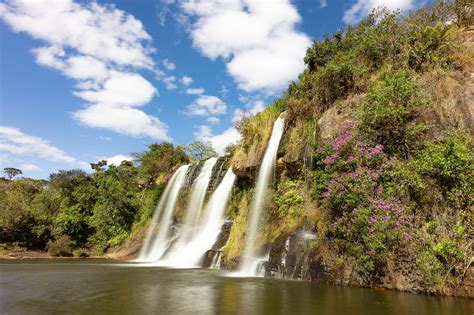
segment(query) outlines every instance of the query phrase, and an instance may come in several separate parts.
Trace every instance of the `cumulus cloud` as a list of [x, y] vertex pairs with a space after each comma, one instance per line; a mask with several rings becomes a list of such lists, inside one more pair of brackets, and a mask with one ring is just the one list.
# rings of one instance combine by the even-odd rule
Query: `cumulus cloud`
[[170, 71], [174, 71], [176, 68], [175, 64], [169, 60], [168, 59], [164, 59], [162, 62], [163, 66], [168, 70]]
[[[161, 140], [169, 140], [166, 127], [158, 118], [147, 114], [137, 108], [149, 102], [157, 92], [150, 82], [135, 71], [142, 69], [154, 71], [155, 64], [150, 56], [154, 50], [150, 45], [151, 38], [144, 28], [141, 22], [131, 15], [117, 8], [113, 5], [94, 3], [78, 4], [71, 0], [48, 1], [44, 0], [31, 1], [21, 0], [12, 0], [0, 4], [0, 16], [14, 32], [25, 32], [35, 39], [42, 41], [45, 45], [31, 50], [38, 64], [57, 70], [65, 76], [76, 80], [74, 94], [88, 102], [84, 108], [75, 112], [72, 116], [83, 124], [92, 127], [109, 129], [122, 134], [137, 136], [151, 136]], [[108, 114], [113, 114], [117, 117], [126, 117], [127, 122], [111, 122]]]
[[102, 88], [98, 90], [85, 90], [73, 93], [77, 96], [93, 104], [97, 104], [120, 107], [126, 107], [141, 106], [149, 102], [156, 92], [154, 86], [140, 75], [133, 73], [126, 73], [114, 71], [110, 71], [110, 76], [103, 84]]
[[122, 162], [123, 161], [133, 161], [133, 159], [131, 156], [120, 154], [117, 155], [105, 158], [99, 159], [102, 160], [106, 160], [108, 165], [112, 165], [119, 166]]
[[177, 85], [175, 84], [176, 78], [175, 76], [169, 76], [163, 79], [163, 83], [164, 83], [166, 88], [169, 90], [173, 90], [177, 88]]
[[198, 140], [207, 140], [211, 135], [212, 137], [212, 129], [208, 126], [204, 125], [200, 125], [202, 126], [199, 126], [197, 131], [193, 133]]
[[226, 63], [227, 71], [237, 82], [239, 87], [246, 91], [264, 90], [269, 93], [280, 91], [291, 81], [297, 78], [298, 74], [305, 68], [303, 61], [306, 49], [312, 43], [307, 35], [298, 31], [296, 27], [302, 21], [295, 6], [286, 0], [264, 1], [236, 0], [211, 2], [204, 0], [185, 0], [181, 5], [184, 13], [189, 17], [193, 18], [194, 22], [189, 24], [191, 37], [194, 45], [203, 55], [211, 59], [222, 58]]
[[4, 126], [0, 126], [0, 152], [7, 155], [28, 156], [32, 156], [46, 160], [51, 161], [64, 163], [78, 167], [85, 168], [85, 169], [89, 168], [89, 164], [83, 161], [77, 159], [67, 154], [58, 148], [52, 145], [47, 141], [39, 137], [29, 135], [16, 128]]
[[205, 141], [209, 141], [211, 143], [218, 154], [223, 155], [226, 147], [231, 144], [235, 144], [240, 140], [241, 136], [235, 127], [227, 129], [220, 134], [214, 135], [212, 133], [212, 129], [208, 126], [200, 125], [198, 131], [194, 133], [197, 140]]
[[187, 76], [183, 76], [180, 81], [181, 81], [182, 84], [186, 86], [187, 86], [193, 82], [193, 79], [191, 77]]
[[117, 9], [112, 5], [101, 5], [93, 2], [87, 5], [81, 5], [69, 0], [50, 1], [46, 0], [29, 1], [25, 0], [15, 0], [0, 4], [0, 15], [14, 32], [26, 32], [36, 39], [44, 41], [52, 46], [72, 48], [82, 55], [94, 56], [100, 60], [126, 66], [130, 65], [142, 68], [152, 68], [153, 62], [149, 55], [152, 48], [143, 43], [151, 40], [149, 34], [145, 31], [141, 22], [125, 12]]
[[92, 104], [81, 110], [74, 113], [74, 117], [79, 121], [91, 127], [111, 130], [120, 134], [138, 137], [143, 136], [147, 136], [158, 139], [169, 139], [167, 135], [167, 126], [161, 122], [158, 118], [147, 114], [140, 110], [129, 107], [120, 107], [101, 104]]
[[192, 116], [205, 116], [218, 115], [225, 114], [227, 109], [227, 105], [219, 98], [215, 96], [205, 95], [201, 95], [191, 104], [187, 106], [186, 114]]
[[186, 94], [195, 95], [200, 95], [204, 93], [206, 91], [202, 88], [190, 88], [186, 89]]
[[343, 18], [342, 20], [347, 24], [355, 24], [361, 20], [373, 9], [380, 6], [384, 6], [390, 10], [394, 10], [401, 9], [402, 11], [407, 10], [414, 9], [417, 5], [417, 0], [358, 0], [357, 2], [344, 12]]

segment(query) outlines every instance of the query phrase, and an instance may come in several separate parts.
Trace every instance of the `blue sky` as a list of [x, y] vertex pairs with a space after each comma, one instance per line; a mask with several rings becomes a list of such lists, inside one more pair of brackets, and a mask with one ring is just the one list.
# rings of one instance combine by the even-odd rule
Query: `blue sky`
[[59, 169], [88, 168], [88, 163], [106, 158], [111, 164], [128, 157], [130, 153], [145, 150], [147, 144], [163, 141], [184, 144], [197, 140], [210, 141], [220, 153], [228, 143], [238, 141], [239, 134], [232, 125], [243, 115], [253, 115], [278, 98], [288, 85], [304, 68], [302, 58], [311, 42], [350, 23], [356, 23], [375, 6], [386, 4], [390, 9], [401, 8], [406, 10], [420, 6], [423, 2], [412, 0], [297, 1], [272, 0], [260, 1], [233, 0], [219, 1], [187, 0], [180, 1], [166, 0], [76, 2], [67, 0], [14, 1], [0, 2], [0, 168], [10, 166], [22, 169], [26, 177], [43, 178]]

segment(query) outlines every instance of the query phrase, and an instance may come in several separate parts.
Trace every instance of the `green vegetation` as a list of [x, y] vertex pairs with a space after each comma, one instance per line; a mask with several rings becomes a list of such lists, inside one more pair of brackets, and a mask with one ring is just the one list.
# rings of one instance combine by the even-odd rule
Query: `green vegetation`
[[212, 157], [216, 157], [218, 156], [210, 142], [196, 141], [194, 142], [184, 146], [182, 146], [183, 151], [192, 159], [190, 160], [198, 161], [208, 159]]
[[258, 165], [263, 155], [272, 132], [273, 123], [276, 119], [285, 109], [284, 104], [281, 100], [278, 100], [264, 110], [251, 118], [245, 117], [238, 123], [237, 128], [242, 135], [242, 139], [234, 149], [231, 164], [239, 168]]
[[[281, 99], [251, 119], [244, 119], [239, 126], [243, 138], [234, 151], [232, 163], [241, 174], [253, 172], [252, 168], [261, 158], [274, 120], [280, 112], [286, 111], [286, 125], [281, 151], [283, 165], [279, 166], [273, 199], [267, 204], [263, 221], [271, 228], [261, 228], [260, 238], [267, 237], [268, 244], [281, 235], [289, 235], [303, 228], [315, 231], [318, 239], [311, 245], [315, 255], [323, 261], [328, 270], [337, 270], [344, 263], [357, 274], [355, 284], [381, 285], [386, 277], [394, 277], [393, 270], [407, 270], [402, 276], [418, 291], [448, 293], [459, 288], [472, 261], [472, 216], [474, 189], [473, 121], [468, 109], [473, 86], [467, 84], [474, 65], [472, 22], [474, 9], [469, 1], [441, 1], [405, 16], [382, 9], [375, 10], [357, 26], [349, 26], [313, 44], [308, 50], [304, 60], [307, 68]], [[229, 241], [223, 256], [235, 257], [245, 221], [241, 213], [236, 211]], [[233, 201], [244, 209], [246, 195]]]
[[89, 174], [81, 170], [60, 171], [50, 175], [49, 180], [34, 180], [26, 178], [12, 179], [0, 179], [0, 203], [4, 206], [0, 216], [0, 243], [19, 246], [29, 249], [47, 250], [52, 256], [71, 256], [74, 248], [88, 249], [100, 255], [110, 247], [120, 245], [138, 228], [145, 226], [166, 184], [166, 180], [176, 166], [189, 162], [189, 158], [183, 150], [168, 143], [150, 145], [148, 151], [134, 155], [137, 159], [136, 164], [125, 160], [119, 166], [107, 165], [106, 160], [91, 164], [94, 173]]

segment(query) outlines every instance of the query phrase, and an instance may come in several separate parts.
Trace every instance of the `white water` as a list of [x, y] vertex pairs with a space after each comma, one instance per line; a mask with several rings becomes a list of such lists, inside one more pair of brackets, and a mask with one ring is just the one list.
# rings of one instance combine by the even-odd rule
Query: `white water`
[[243, 262], [240, 267], [239, 274], [251, 276], [257, 276], [257, 271], [254, 264], [258, 264], [254, 256], [255, 245], [258, 227], [262, 210], [265, 194], [270, 183], [272, 175], [274, 171], [276, 162], [276, 158], [279, 145], [283, 133], [284, 123], [284, 113], [274, 122], [272, 133], [259, 171], [254, 198], [252, 202], [251, 210], [251, 214], [244, 253], [242, 257]]
[[190, 241], [194, 234], [199, 221], [206, 193], [211, 177], [213, 168], [218, 158], [211, 158], [205, 161], [197, 177], [193, 183], [191, 189], [191, 194], [189, 198], [183, 220], [177, 240], [172, 243], [166, 254], [162, 257], [158, 263], [160, 265], [170, 266], [174, 265], [174, 260], [169, 260], [183, 249], [186, 244]]
[[217, 251], [212, 260], [210, 268], [213, 269], [220, 269], [221, 265], [221, 251]]
[[250, 274], [256, 277], [264, 277], [265, 275], [265, 269], [264, 265], [269, 259], [269, 252], [265, 257], [257, 258], [252, 260], [250, 267], [249, 275]]
[[224, 215], [236, 177], [231, 168], [229, 168], [222, 181], [212, 195], [204, 210], [203, 217], [200, 224], [193, 228], [194, 232], [191, 239], [180, 242], [175, 246], [170, 254], [166, 256], [163, 262], [166, 265], [176, 267], [197, 267], [201, 266], [203, 258], [207, 250], [211, 249], [218, 237], [222, 226], [225, 221]]
[[[155, 261], [160, 258], [169, 245], [168, 238], [172, 222], [172, 215], [176, 202], [178, 196], [185, 181], [189, 165], [185, 165], [180, 167], [173, 175], [164, 192], [155, 210], [142, 247], [139, 254], [137, 261], [150, 262]], [[161, 216], [159, 231], [156, 234], [156, 230], [160, 216]]]

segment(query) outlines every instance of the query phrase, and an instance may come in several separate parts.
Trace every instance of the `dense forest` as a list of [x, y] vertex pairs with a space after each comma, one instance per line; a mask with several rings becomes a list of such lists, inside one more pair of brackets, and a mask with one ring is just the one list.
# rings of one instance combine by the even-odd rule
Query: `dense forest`
[[3, 206], [0, 215], [0, 242], [7, 248], [38, 250], [47, 250], [51, 255], [62, 256], [102, 254], [110, 247], [122, 244], [132, 231], [142, 229], [147, 223], [174, 167], [181, 164], [189, 163], [193, 160], [201, 160], [217, 155], [208, 143], [196, 142], [186, 146], [176, 147], [169, 143], [150, 144], [147, 151], [133, 154], [135, 161], [124, 161], [119, 165], [108, 165], [106, 160], [91, 164], [92, 174], [79, 169], [64, 170], [51, 174], [48, 180], [37, 180], [20, 177], [21, 170], [13, 168], [4, 168], [5, 178], [0, 178], [0, 202]]
[[[474, 13], [471, 1], [442, 1], [404, 16], [381, 8], [375, 10], [356, 26], [349, 26], [314, 43], [307, 51], [304, 61], [307, 67], [281, 98], [253, 117], [244, 117], [237, 125], [243, 140], [226, 150], [230, 163], [239, 179], [226, 214], [232, 221], [229, 239], [223, 251], [223, 265], [228, 268], [235, 266], [243, 250], [250, 201], [253, 193], [252, 183], [270, 136], [273, 121], [285, 111], [285, 132], [279, 152], [274, 193], [268, 198], [258, 243], [263, 247], [304, 228], [317, 236], [310, 243], [311, 258], [323, 266], [328, 281], [371, 286], [398, 281], [391, 278], [395, 273], [403, 275], [403, 285], [393, 287], [417, 292], [451, 293], [460, 288], [472, 269], [474, 174], [474, 104]], [[206, 144], [199, 143], [184, 147], [162, 143], [150, 145], [146, 152], [134, 155], [135, 161], [115, 166], [105, 162], [91, 163], [92, 174], [79, 170], [59, 171], [46, 180], [23, 179], [11, 169], [5, 169], [7, 177], [0, 181], [0, 243], [7, 247], [47, 250], [53, 255], [77, 255], [98, 254], [140, 238], [168, 179], [177, 166], [216, 155]], [[340, 275], [351, 269], [351, 277], [342, 279]]]

